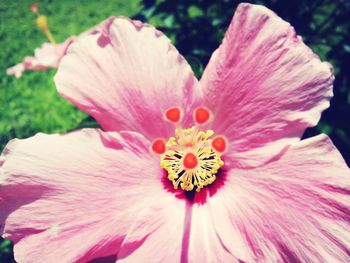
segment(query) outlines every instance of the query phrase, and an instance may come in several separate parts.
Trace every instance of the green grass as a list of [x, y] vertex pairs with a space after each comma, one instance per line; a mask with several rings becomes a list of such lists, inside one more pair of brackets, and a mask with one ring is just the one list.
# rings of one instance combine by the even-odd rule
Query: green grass
[[[34, 1], [26, 1], [0, 0], [0, 82], [0, 152], [9, 140], [16, 137], [21, 138], [29, 137], [38, 132], [53, 133], [62, 133], [76, 128], [87, 116], [58, 95], [53, 80], [56, 70], [51, 70], [39, 72], [25, 72], [20, 79], [6, 75], [6, 69], [11, 66], [22, 61], [24, 56], [33, 55], [34, 49], [47, 40], [43, 33], [36, 27], [34, 14], [28, 9]], [[88, 29], [111, 15], [117, 15], [132, 16], [140, 10], [140, 0], [128, 0], [90, 1], [86, 0], [66, 1], [59, 1], [40, 1], [39, 9], [41, 13], [48, 16], [50, 28], [57, 42], [61, 42], [71, 35], [76, 35]], [[10, 245], [8, 241], [0, 242], [0, 262], [7, 262]]]

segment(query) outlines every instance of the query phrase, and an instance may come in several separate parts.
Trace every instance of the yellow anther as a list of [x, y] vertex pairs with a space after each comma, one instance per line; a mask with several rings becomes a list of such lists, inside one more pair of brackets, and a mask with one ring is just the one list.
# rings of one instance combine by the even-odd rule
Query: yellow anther
[[48, 29], [48, 22], [47, 17], [43, 15], [39, 15], [36, 20], [37, 26], [43, 31]]
[[[220, 167], [224, 164], [219, 153], [212, 148], [211, 143], [211, 136], [215, 133], [211, 130], [205, 131], [200, 131], [195, 127], [187, 129], [175, 129], [175, 137], [170, 137], [166, 145], [168, 147], [166, 152], [160, 156], [160, 166], [168, 171], [168, 179], [172, 181], [174, 188], [178, 189], [179, 185], [184, 191], [192, 191], [196, 186], [196, 191], [200, 191], [203, 187], [212, 183], [215, 181], [216, 177], [215, 175]], [[196, 165], [191, 166], [191, 165], [184, 163], [185, 157], [190, 155], [192, 159], [196, 157]]]

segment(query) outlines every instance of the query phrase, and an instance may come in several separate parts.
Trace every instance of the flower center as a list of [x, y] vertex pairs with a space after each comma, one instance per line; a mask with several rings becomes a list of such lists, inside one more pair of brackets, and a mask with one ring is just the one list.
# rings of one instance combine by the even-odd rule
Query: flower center
[[192, 115], [197, 125], [187, 129], [180, 128], [179, 123], [181, 121], [183, 110], [177, 107], [167, 109], [163, 117], [168, 121], [176, 124], [175, 135], [167, 140], [160, 138], [154, 140], [151, 148], [153, 152], [159, 155], [160, 159], [160, 166], [168, 172], [168, 179], [172, 182], [175, 189], [181, 188], [186, 191], [192, 191], [194, 188], [198, 192], [205, 186], [209, 185], [215, 181], [218, 170], [224, 163], [221, 159], [221, 155], [227, 150], [227, 141], [223, 135], [215, 136], [213, 130], [202, 131], [201, 126], [208, 122], [211, 118], [210, 111], [203, 107], [197, 108]]
[[200, 191], [204, 187], [214, 182], [216, 178], [215, 175], [220, 167], [224, 164], [221, 158], [221, 153], [215, 150], [215, 149], [212, 145], [213, 140], [212, 137], [214, 133], [213, 131], [209, 130], [205, 132], [199, 130], [195, 125], [194, 127], [187, 129], [181, 129], [179, 128], [175, 130], [175, 137], [170, 137], [166, 145], [166, 151], [160, 155], [160, 166], [168, 171], [168, 179], [171, 180], [175, 189], [181, 188], [186, 191], [192, 191], [196, 186], [196, 191]]

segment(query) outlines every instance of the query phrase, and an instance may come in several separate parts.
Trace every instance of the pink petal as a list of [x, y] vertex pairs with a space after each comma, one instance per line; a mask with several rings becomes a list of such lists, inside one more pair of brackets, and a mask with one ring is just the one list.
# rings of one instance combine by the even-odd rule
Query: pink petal
[[216, 215], [214, 210], [213, 215], [212, 215], [207, 206], [195, 204], [193, 206], [191, 227], [190, 232], [190, 239], [188, 253], [188, 261], [191, 262], [211, 263], [212, 262], [239, 262], [237, 258], [228, 250], [225, 247], [216, 232], [214, 226], [213, 220], [210, 216]]
[[[81, 109], [93, 116], [105, 130], [132, 130], [140, 132], [152, 139], [159, 136], [165, 137], [174, 133], [174, 126], [163, 121], [163, 115], [168, 108], [176, 106], [183, 107], [186, 113], [191, 112], [193, 97], [193, 86], [197, 82], [190, 67], [184, 59], [172, 45], [167, 37], [151, 26], [137, 21], [132, 21], [125, 18], [116, 18], [106, 26], [104, 36], [91, 35], [78, 41], [70, 48], [68, 53], [62, 61], [55, 79], [59, 93]], [[191, 114], [186, 114], [191, 118]]]
[[157, 204], [141, 211], [130, 228], [122, 244], [118, 257], [118, 262], [180, 262], [182, 250], [185, 249], [187, 244], [183, 244], [183, 236], [187, 229], [185, 226], [185, 219], [186, 203], [175, 198], [171, 195], [159, 200]]
[[[171, 212], [181, 219], [184, 209], [180, 210], [182, 202], [163, 189], [158, 160], [149, 154], [149, 142], [142, 136], [132, 132], [114, 133], [91, 129], [87, 129], [64, 135], [48, 135], [40, 134], [26, 140], [13, 140], [4, 151], [0, 161], [0, 177], [1, 183], [0, 200], [0, 223], [4, 236], [15, 241], [14, 253], [17, 262], [50, 262], [54, 259], [60, 259], [60, 262], [86, 262], [92, 259], [109, 255], [117, 254], [124, 239], [135, 220], [146, 221], [142, 216], [143, 211], [155, 207], [165, 210], [162, 206], [174, 208]], [[154, 213], [154, 220], [165, 220], [167, 213]]]
[[68, 46], [72, 43], [73, 43], [74, 39], [72, 36], [65, 41], [64, 42], [59, 44], [45, 43], [39, 48], [35, 49], [35, 53], [34, 55], [35, 59], [31, 64], [32, 68], [28, 68], [33, 70], [37, 67], [43, 67], [43, 69], [48, 68], [57, 68], [60, 61], [62, 57], [66, 54]]
[[25, 69], [24, 65], [22, 64], [24, 63], [20, 63], [18, 64], [17, 64], [11, 67], [6, 70], [7, 75], [13, 75], [17, 78], [20, 78], [22, 75]]
[[73, 41], [73, 38], [68, 38], [65, 42], [58, 44], [44, 43], [40, 48], [35, 49], [35, 56], [28, 56], [23, 59], [23, 62], [16, 65], [7, 69], [7, 75], [15, 75], [16, 79], [20, 77], [24, 71], [29, 70], [35, 71], [40, 70], [45, 70], [51, 68], [57, 68], [59, 63], [61, 59], [65, 54], [68, 47]]
[[249, 170], [231, 170], [224, 187], [209, 199], [207, 208], [215, 225], [215, 229], [225, 249], [244, 262], [349, 262], [350, 244], [350, 172], [341, 156], [326, 135], [320, 135], [313, 138], [301, 141], [292, 146], [280, 159], [270, 163], [263, 167]]
[[271, 158], [273, 151], [277, 152], [287, 145], [298, 140], [303, 133], [305, 128], [316, 125], [319, 120], [321, 112], [329, 106], [329, 101], [332, 96], [332, 90], [333, 74], [331, 65], [327, 63], [322, 63], [319, 59], [302, 41], [296, 34], [293, 28], [270, 10], [262, 6], [241, 3], [238, 7], [222, 44], [214, 53], [206, 69], [200, 82], [203, 89], [206, 105], [214, 112], [215, 118], [213, 125], [215, 132], [225, 134], [229, 140], [232, 154], [245, 152], [260, 147], [264, 147], [261, 151], [266, 158], [268, 152]]

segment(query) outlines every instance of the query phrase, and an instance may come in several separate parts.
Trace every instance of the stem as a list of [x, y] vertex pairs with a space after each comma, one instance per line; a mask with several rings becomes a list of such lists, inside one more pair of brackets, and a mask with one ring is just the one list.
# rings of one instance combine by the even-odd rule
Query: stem
[[48, 39], [51, 43], [56, 44], [56, 42], [52, 35], [52, 34], [48, 28], [45, 30], [43, 30], [44, 33]]

